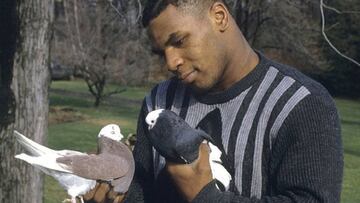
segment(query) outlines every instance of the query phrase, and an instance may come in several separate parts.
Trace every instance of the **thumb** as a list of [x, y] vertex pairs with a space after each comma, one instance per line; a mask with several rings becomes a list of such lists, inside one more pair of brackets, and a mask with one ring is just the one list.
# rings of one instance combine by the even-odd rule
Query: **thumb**
[[199, 147], [199, 155], [197, 160], [192, 165], [196, 171], [211, 171], [209, 159], [210, 148], [208, 144], [209, 143], [201, 143]]

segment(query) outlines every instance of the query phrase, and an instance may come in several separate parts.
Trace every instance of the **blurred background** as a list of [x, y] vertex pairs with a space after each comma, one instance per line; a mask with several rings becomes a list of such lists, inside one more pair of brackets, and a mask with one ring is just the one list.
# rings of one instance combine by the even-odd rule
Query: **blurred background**
[[[169, 77], [168, 73], [161, 58], [152, 53], [146, 29], [141, 25], [141, 13], [145, 0], [39, 0], [25, 1], [3, 0], [0, 4], [0, 138], [0, 202], [60, 202], [68, 196], [53, 178], [41, 175], [28, 166], [13, 159], [13, 155], [22, 151], [11, 135], [12, 130], [17, 129], [34, 139], [56, 149], [70, 149], [84, 151], [96, 151], [96, 136], [101, 127], [109, 123], [115, 123], [121, 126], [124, 135], [128, 135], [128, 142], [133, 143], [136, 138], [136, 123], [142, 100], [154, 84]], [[344, 147], [345, 170], [343, 186], [342, 202], [351, 203], [360, 202], [360, 15], [360, 4], [358, 0], [228, 0], [227, 4], [243, 33], [253, 47], [270, 58], [294, 67], [318, 81], [326, 87], [334, 98], [340, 114]]]

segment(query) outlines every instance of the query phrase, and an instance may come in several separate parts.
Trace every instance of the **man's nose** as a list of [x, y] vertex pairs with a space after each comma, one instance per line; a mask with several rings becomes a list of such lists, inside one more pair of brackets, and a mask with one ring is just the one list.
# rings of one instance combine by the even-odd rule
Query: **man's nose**
[[165, 54], [167, 66], [168, 66], [168, 70], [172, 72], [176, 72], [184, 63], [184, 61], [179, 51], [178, 51], [174, 48], [173, 47], [169, 47], [169, 48], [165, 50]]

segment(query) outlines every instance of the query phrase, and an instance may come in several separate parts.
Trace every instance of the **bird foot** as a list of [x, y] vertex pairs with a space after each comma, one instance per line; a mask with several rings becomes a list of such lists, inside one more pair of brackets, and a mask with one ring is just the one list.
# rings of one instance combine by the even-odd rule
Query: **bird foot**
[[72, 199], [66, 198], [68, 199], [65, 199], [61, 202], [63, 203], [67, 203], [72, 202]]
[[68, 199], [65, 199], [61, 202], [64, 203], [76, 203], [76, 198], [70, 198], [72, 199], [66, 198]]

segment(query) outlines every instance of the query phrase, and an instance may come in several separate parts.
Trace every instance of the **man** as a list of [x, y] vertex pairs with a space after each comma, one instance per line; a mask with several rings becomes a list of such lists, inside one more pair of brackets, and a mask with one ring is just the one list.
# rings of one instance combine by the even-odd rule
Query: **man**
[[[229, 12], [225, 3], [220, 0], [159, 0], [149, 2], [146, 6], [143, 17], [144, 25], [148, 26], [156, 52], [164, 56], [169, 70], [177, 76], [156, 86], [144, 101], [138, 122], [137, 141], [134, 151], [136, 170], [134, 180], [125, 198], [125, 202], [292, 202], [340, 202], [340, 197], [343, 169], [343, 159], [339, 120], [333, 100], [322, 86], [294, 69], [274, 62], [251, 49]], [[230, 191], [220, 191], [212, 179], [208, 158], [208, 149], [206, 145], [200, 146], [200, 156], [193, 164], [177, 164], [168, 162], [153, 149], [146, 137], [148, 132], [144, 119], [148, 112], [160, 108], [170, 109], [186, 120], [194, 128], [211, 114], [211, 122], [215, 124], [215, 131], [209, 133], [216, 140], [220, 140], [217, 144], [226, 154], [225, 166], [232, 176]]]

